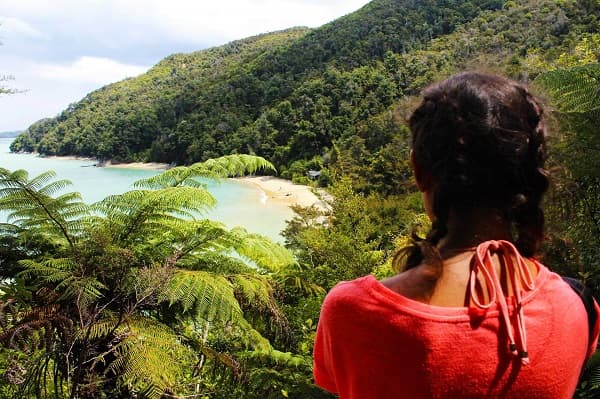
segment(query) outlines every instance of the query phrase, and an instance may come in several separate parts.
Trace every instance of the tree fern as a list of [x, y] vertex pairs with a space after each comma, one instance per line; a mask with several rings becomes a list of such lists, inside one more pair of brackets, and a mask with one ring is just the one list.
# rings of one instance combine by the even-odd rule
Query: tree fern
[[242, 311], [234, 295], [234, 287], [225, 277], [202, 271], [177, 270], [168, 281], [159, 299], [172, 306], [176, 304], [180, 305], [184, 313], [190, 312], [196, 317], [202, 318], [210, 322], [219, 322], [240, 321], [243, 317]]
[[44, 396], [46, 387], [74, 398], [93, 398], [98, 394], [133, 395], [152, 398], [178, 391], [177, 384], [185, 380], [183, 368], [208, 359], [228, 371], [217, 371], [241, 376], [243, 366], [235, 356], [240, 351], [252, 350], [266, 353], [273, 349], [265, 334], [286, 330], [287, 321], [275, 298], [274, 275], [294, 264], [291, 254], [278, 244], [240, 228], [229, 230], [221, 223], [201, 218], [217, 202], [202, 183], [201, 178], [221, 178], [273, 167], [263, 159], [246, 155], [234, 155], [167, 171], [153, 178], [139, 181], [136, 190], [108, 197], [92, 206], [84, 205], [78, 193], [62, 193], [71, 183], [56, 179], [52, 171], [30, 179], [25, 171], [11, 172], [0, 168], [0, 210], [9, 211], [9, 223], [0, 225], [0, 230], [11, 239], [43, 244], [23, 257], [18, 264], [20, 272], [9, 290], [12, 303], [22, 299], [22, 305], [0, 307], [1, 342], [4, 346], [30, 354], [36, 349], [40, 356], [33, 359], [22, 394]]
[[270, 280], [263, 276], [255, 274], [236, 274], [231, 276], [231, 281], [239, 295], [242, 298], [247, 302], [258, 308], [267, 310], [273, 312], [279, 312], [276, 302], [273, 296], [274, 289]]
[[186, 167], [175, 167], [155, 176], [137, 181], [134, 186], [138, 188], [159, 189], [168, 187], [187, 186], [198, 188], [206, 188], [205, 184], [198, 180], [199, 178], [218, 179], [230, 177], [239, 176], [250, 173], [254, 173], [259, 170], [275, 170], [274, 166], [263, 158], [244, 154], [234, 154], [208, 160], [204, 162], [196, 163]]
[[181, 361], [186, 357], [192, 357], [188, 349], [180, 343], [178, 336], [171, 330], [163, 324], [144, 317], [135, 317], [126, 319], [120, 332], [122, 339], [113, 349], [118, 355], [117, 359], [112, 362], [108, 371], [116, 375], [123, 385], [130, 386], [133, 393], [143, 391], [148, 398], [160, 398], [167, 389], [172, 387], [176, 384], [177, 378], [183, 371], [184, 362]]
[[9, 235], [15, 235], [21, 231], [21, 229], [17, 226], [13, 224], [9, 223], [0, 223], [0, 236]]
[[205, 219], [201, 220], [171, 221], [172, 225], [168, 226], [163, 230], [163, 234], [159, 236], [162, 243], [178, 248], [179, 253], [178, 258], [191, 265], [198, 259], [205, 257], [208, 254], [221, 253], [228, 256], [231, 250], [237, 244], [238, 238], [230, 233], [222, 223]]
[[597, 117], [600, 112], [600, 64], [596, 63], [565, 69], [561, 69], [544, 73], [540, 75], [536, 78], [535, 82], [545, 88], [554, 100], [556, 105], [561, 112], [572, 113], [593, 113]]
[[290, 330], [287, 318], [281, 309], [275, 297], [275, 289], [273, 285], [273, 281], [265, 276], [254, 274], [236, 274], [229, 277], [235, 287], [236, 295], [246, 313], [246, 318], [254, 323], [254, 316], [263, 323], [269, 323], [270, 329], [275, 336], [281, 340], [285, 340], [289, 338]]
[[284, 267], [294, 263], [295, 261], [291, 253], [280, 245], [259, 234], [249, 233], [243, 228], [239, 227], [232, 230], [232, 233], [236, 235], [239, 239], [235, 249], [240, 255], [249, 259], [256, 263], [256, 265], [265, 270], [270, 271], [276, 271], [280, 270]]
[[[600, 191], [600, 168], [598, 167], [597, 156], [600, 149], [600, 136], [597, 131], [600, 120], [600, 64], [596, 63], [543, 73], [534, 81], [547, 91], [557, 108], [557, 115], [563, 132], [556, 141], [554, 148], [555, 163], [559, 166], [554, 174], [555, 188], [547, 207], [551, 211], [557, 212], [549, 225], [567, 241], [575, 243], [571, 249], [579, 260], [580, 265], [573, 265], [573, 269], [591, 276], [586, 283], [597, 289], [600, 285], [598, 277], [598, 262], [600, 255], [595, 240], [600, 234], [600, 203], [598, 195]], [[597, 352], [584, 370], [580, 384], [580, 390], [576, 396], [581, 398], [596, 397], [600, 388], [600, 356]]]
[[[5, 348], [18, 351], [26, 355], [27, 368], [22, 369], [22, 379], [19, 383], [19, 388], [15, 397], [21, 397], [30, 398], [29, 394], [33, 393], [39, 397], [46, 397], [38, 395], [40, 391], [46, 391], [48, 383], [54, 379], [53, 390], [59, 392], [62, 388], [62, 376], [59, 372], [60, 363], [55, 359], [64, 359], [64, 354], [68, 349], [68, 343], [73, 335], [73, 322], [63, 314], [59, 306], [55, 305], [47, 306], [40, 306], [25, 311], [11, 310], [11, 316], [10, 325], [4, 324], [2, 333], [0, 335], [0, 341]], [[1, 311], [5, 317], [7, 309], [3, 305]]]
[[57, 259], [50, 259], [39, 262], [31, 260], [23, 260], [19, 263], [25, 268], [20, 274], [21, 277], [38, 280], [38, 285], [49, 285], [59, 296], [58, 300], [73, 301], [79, 306], [86, 308], [102, 297], [102, 290], [106, 287], [93, 276], [85, 275], [82, 270], [79, 270], [79, 265], [70, 258], [59, 258]]
[[105, 215], [105, 223], [109, 224], [117, 239], [125, 241], [137, 237], [151, 236], [170, 226], [174, 222], [195, 217], [214, 207], [216, 201], [212, 195], [203, 189], [188, 187], [171, 187], [157, 190], [136, 190], [127, 192], [123, 194], [110, 196], [92, 206], [92, 209]]
[[26, 229], [37, 229], [42, 234], [65, 240], [71, 247], [84, 227], [84, 219], [88, 214], [89, 208], [82, 201], [79, 193], [67, 193], [56, 197], [52, 196], [72, 184], [67, 180], [52, 181], [56, 176], [55, 172], [49, 171], [41, 174], [29, 180], [28, 172], [21, 170], [13, 172], [0, 168], [0, 210], [9, 213], [8, 220], [14, 224]]
[[278, 283], [291, 289], [292, 292], [296, 292], [302, 295], [321, 297], [327, 293], [324, 288], [317, 284], [312, 282], [301, 276], [303, 269], [299, 263], [295, 263], [279, 271], [274, 277]]

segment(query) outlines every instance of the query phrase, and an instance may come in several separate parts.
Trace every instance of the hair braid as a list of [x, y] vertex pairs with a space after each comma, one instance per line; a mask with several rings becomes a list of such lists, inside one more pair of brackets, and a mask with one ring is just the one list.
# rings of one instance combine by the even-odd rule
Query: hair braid
[[544, 168], [544, 162], [546, 158], [545, 129], [542, 105], [523, 86], [511, 80], [496, 76], [466, 71], [425, 89], [423, 101], [410, 118], [409, 125], [412, 135], [411, 144], [415, 160], [435, 181], [432, 201], [433, 221], [431, 230], [424, 239], [413, 233], [413, 245], [399, 252], [394, 259], [395, 267], [405, 258], [405, 268], [417, 266], [425, 259], [440, 258], [436, 246], [448, 232], [448, 218], [452, 210], [465, 211], [479, 207], [495, 208], [502, 212], [513, 225], [517, 234], [515, 243], [524, 256], [533, 256], [543, 236], [544, 216], [540, 206], [542, 196], [548, 186], [548, 174]]
[[544, 215], [540, 205], [543, 193], [547, 190], [549, 184], [548, 173], [544, 168], [546, 157], [546, 148], [545, 141], [546, 131], [542, 106], [527, 90], [523, 89], [525, 98], [530, 106], [531, 112], [528, 116], [528, 121], [531, 127], [529, 137], [527, 156], [527, 168], [526, 173], [529, 193], [518, 201], [512, 213], [518, 235], [516, 246], [523, 255], [532, 256], [536, 252], [543, 237], [544, 221]]

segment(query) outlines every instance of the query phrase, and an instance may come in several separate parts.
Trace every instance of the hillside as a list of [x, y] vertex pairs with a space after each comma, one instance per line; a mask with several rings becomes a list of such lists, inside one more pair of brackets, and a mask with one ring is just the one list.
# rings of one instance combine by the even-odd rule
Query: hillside
[[58, 117], [34, 123], [15, 143], [11, 149], [61, 155], [74, 154], [125, 161], [153, 161], [186, 164], [229, 153], [253, 153], [271, 159], [284, 177], [302, 177], [308, 168], [326, 168], [353, 175], [378, 189], [390, 185], [389, 166], [397, 162], [403, 145], [398, 135], [400, 127], [391, 113], [398, 100], [416, 93], [427, 83], [460, 69], [473, 67], [493, 69], [521, 79], [533, 77], [575, 46], [584, 37], [598, 31], [598, 4], [593, 2], [523, 1], [457, 1], [375, 0], [359, 10], [314, 30], [298, 28], [241, 40], [200, 52], [170, 56], [139, 77], [112, 84], [93, 92], [61, 113]]
[[20, 131], [6, 131], [4, 132], [0, 132], [0, 138], [11, 138], [16, 137], [22, 132]]

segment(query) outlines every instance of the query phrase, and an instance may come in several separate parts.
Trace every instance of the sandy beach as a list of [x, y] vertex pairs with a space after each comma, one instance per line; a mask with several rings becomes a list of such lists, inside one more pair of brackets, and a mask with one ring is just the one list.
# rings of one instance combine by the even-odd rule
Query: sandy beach
[[[297, 205], [308, 207], [313, 205], [323, 210], [327, 209], [327, 205], [313, 192], [312, 188], [308, 186], [295, 184], [288, 180], [271, 176], [244, 176], [246, 177], [233, 178], [232, 180], [255, 186], [265, 194], [265, 201], [275, 201], [284, 204], [288, 206]], [[103, 167], [118, 168], [129, 168], [149, 170], [164, 170], [168, 169], [169, 165], [160, 163], [128, 163], [112, 164], [108, 162], [103, 165]]]
[[101, 167], [116, 168], [138, 169], [149, 170], [166, 170], [169, 168], [169, 164], [163, 163], [148, 162], [146, 163], [139, 162], [129, 163], [120, 163], [114, 164], [109, 161], [99, 166]]
[[[328, 205], [317, 196], [309, 186], [295, 184], [291, 181], [276, 177], [270, 176], [246, 176], [231, 179], [247, 184], [251, 184], [261, 190], [265, 195], [265, 201], [275, 201], [289, 206], [296, 205], [308, 207], [313, 205], [323, 210], [328, 210]], [[46, 158], [73, 160], [82, 160], [94, 162], [92, 166], [112, 168], [122, 168], [152, 170], [165, 170], [169, 168], [169, 165], [165, 163], [144, 163], [140, 162], [130, 163], [116, 163], [114, 164], [109, 161], [101, 164], [97, 159], [91, 158], [72, 156], [49, 156]]]
[[122, 163], [113, 163], [109, 161], [102, 163], [97, 159], [89, 157], [71, 156], [45, 156], [37, 155], [42, 158], [65, 160], [70, 160], [87, 161], [95, 163], [89, 166], [116, 168], [136, 169], [149, 170], [165, 170], [169, 168], [169, 164], [164, 163], [146, 162]]
[[302, 185], [298, 185], [288, 180], [283, 179], [271, 176], [246, 176], [232, 179], [247, 184], [251, 184], [257, 187], [265, 193], [267, 201], [271, 200], [287, 204], [288, 206], [297, 205], [308, 207], [313, 205], [324, 210], [328, 209], [328, 206], [313, 192], [311, 187]]
[[36, 153], [25, 153], [27, 154], [31, 154], [35, 155], [37, 154], [37, 157], [42, 158], [48, 159], [65, 160], [71, 160], [84, 161], [97, 162], [97, 159], [89, 157], [72, 156], [68, 156], [42, 155]]

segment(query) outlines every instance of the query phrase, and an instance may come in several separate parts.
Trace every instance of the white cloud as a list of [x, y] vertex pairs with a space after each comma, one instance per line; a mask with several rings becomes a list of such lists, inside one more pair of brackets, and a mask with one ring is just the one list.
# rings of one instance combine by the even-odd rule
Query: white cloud
[[114, 60], [106, 58], [100, 58], [87, 56], [83, 56], [72, 63], [67, 65], [51, 64], [44, 64], [34, 67], [37, 70], [40, 77], [50, 80], [59, 80], [76, 83], [76, 82], [91, 83], [102, 85], [138, 75], [145, 72], [149, 67], [144, 66], [124, 64]]
[[6, 17], [0, 16], [0, 24], [2, 31], [3, 36], [14, 36], [23, 35], [32, 38], [44, 38], [47, 36], [22, 19], [11, 17]]
[[[283, 0], [222, 0], [214, 2], [196, 2], [184, 0], [172, 0], [168, 2], [156, 0], [142, 2], [146, 5], [144, 15], [155, 25], [168, 34], [186, 40], [204, 40], [208, 37], [216, 37], [228, 40], [238, 39], [252, 35], [298, 26], [316, 27], [356, 10], [368, 2], [364, 0], [331, 1]], [[134, 2], [128, 2], [131, 12], [139, 6]]]
[[143, 73], [149, 65], [172, 53], [184, 51], [193, 51], [258, 34], [298, 26], [316, 27], [356, 10], [370, 1], [368, 0], [94, 0], [0, 0], [0, 75], [13, 75], [16, 79], [10, 82], [11, 87], [27, 91], [25, 93], [0, 97], [0, 131], [24, 128], [37, 119], [54, 115], [70, 103], [79, 100], [89, 92], [111, 82]]
[[21, 93], [0, 96], [0, 110], [2, 114], [0, 121], [0, 131], [4, 131], [24, 129], [32, 123], [41, 118], [54, 116], [64, 109], [71, 103], [78, 101], [88, 93], [106, 84], [143, 73], [147, 69], [145, 66], [124, 64], [110, 59], [83, 56], [70, 63], [61, 64], [53, 63], [39, 63], [34, 60], [15, 57], [5, 57], [1, 64], [0, 75], [5, 71], [13, 71], [16, 80], [9, 82], [11, 87], [21, 90]]
[[54, 25], [48, 28], [64, 33], [70, 32], [103, 42], [107, 45], [120, 45], [119, 41], [134, 39], [141, 42], [149, 38], [155, 40], [176, 39], [202, 43], [221, 44], [227, 41], [295, 26], [316, 27], [356, 10], [366, 4], [368, 0], [222, 0], [215, 1], [193, 0], [56, 0], [50, 2], [43, 2], [32, 0], [3, 0], [3, 13], [10, 15], [18, 15], [24, 20], [41, 22], [46, 21], [55, 21]]

